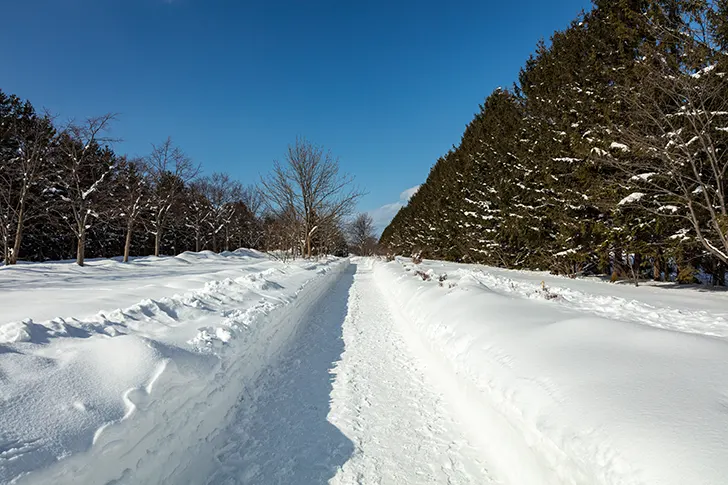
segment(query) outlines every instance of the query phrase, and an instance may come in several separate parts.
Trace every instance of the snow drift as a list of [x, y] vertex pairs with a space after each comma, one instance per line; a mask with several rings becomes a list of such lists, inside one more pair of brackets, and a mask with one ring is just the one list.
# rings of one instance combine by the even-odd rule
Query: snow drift
[[[618, 287], [597, 282], [576, 282], [581, 290], [553, 287], [537, 281], [542, 275], [494, 270], [431, 262], [416, 266], [405, 260], [374, 266], [377, 280], [421, 341], [424, 355], [439, 376], [442, 386], [483, 439], [490, 442], [489, 452], [498, 476], [512, 484], [725, 484], [728, 479], [728, 350], [725, 310], [712, 312], [707, 309], [725, 308], [725, 296], [688, 291], [687, 297], [664, 288], [617, 289], [633, 296], [628, 299], [611, 295]], [[673, 300], [673, 308], [657, 303]], [[571, 280], [564, 280], [564, 286], [575, 285]]]
[[[63, 263], [12, 268], [0, 272], [1, 300], [23, 301], [0, 320], [0, 396], [3, 414], [0, 423], [0, 483], [199, 483], [212, 473], [214, 449], [206, 445], [228, 424], [244, 391], [267, 366], [274, 365], [276, 357], [297, 332], [298, 317], [322, 295], [349, 263], [345, 260], [327, 260], [289, 264], [273, 261], [256, 252], [238, 252], [221, 255], [186, 253], [175, 258], [142, 258], [127, 266], [111, 261], [94, 261], [86, 269]], [[19, 307], [34, 318], [17, 318]], [[119, 308], [104, 306], [116, 296]], [[73, 316], [59, 317], [59, 308]], [[139, 283], [150, 277], [150, 286]]]

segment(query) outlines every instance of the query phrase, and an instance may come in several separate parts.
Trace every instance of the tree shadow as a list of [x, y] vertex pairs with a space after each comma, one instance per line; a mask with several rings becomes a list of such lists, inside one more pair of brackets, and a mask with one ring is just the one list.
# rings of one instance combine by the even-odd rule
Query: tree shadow
[[269, 367], [246, 392], [230, 430], [221, 441], [216, 456], [217, 470], [207, 483], [242, 484], [326, 484], [354, 452], [354, 444], [326, 419], [330, 410], [330, 395], [334, 378], [332, 370], [344, 351], [342, 326], [348, 311], [348, 298], [356, 267], [352, 265], [303, 318], [292, 343], [281, 355], [276, 364]]
[[[681, 283], [670, 281], [657, 281], [644, 279], [639, 281], [640, 286], [665, 290], [691, 290], [699, 292], [714, 293], [719, 293], [728, 292], [728, 286], [718, 286], [707, 283]], [[621, 280], [616, 283], [623, 286], [634, 286], [634, 281]], [[609, 281], [608, 277], [605, 281]]]

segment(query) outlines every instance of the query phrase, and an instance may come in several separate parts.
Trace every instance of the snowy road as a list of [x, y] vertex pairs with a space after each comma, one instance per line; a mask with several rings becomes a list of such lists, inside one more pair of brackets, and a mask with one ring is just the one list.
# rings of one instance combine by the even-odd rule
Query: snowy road
[[432, 483], [483, 484], [492, 482], [480, 453], [466, 438], [463, 423], [458, 422], [450, 405], [433, 383], [425, 368], [406, 343], [406, 329], [392, 313], [384, 296], [373, 279], [370, 260], [359, 265], [349, 294], [348, 313], [343, 326], [345, 352], [335, 368], [330, 420], [354, 442], [355, 453], [331, 482], [336, 484], [370, 483], [427, 484]]
[[432, 384], [426, 370], [408, 347], [401, 328], [372, 277], [371, 260], [351, 266], [334, 287], [305, 318], [298, 337], [277, 364], [264, 373], [250, 391], [248, 404], [242, 405], [232, 427], [218, 439], [219, 471], [206, 483], [272, 483], [301, 484], [331, 483], [336, 484], [389, 484], [492, 483], [480, 453], [465, 437], [465, 431], [441, 393]]
[[[80, 270], [65, 262], [0, 269], [0, 302], [10, 311], [0, 319], [0, 484], [334, 484], [685, 485], [725, 485], [728, 474], [728, 294], [663, 286], [633, 288], [587, 280], [558, 279], [544, 274], [428, 261], [321, 258], [283, 263], [251, 250], [223, 254], [187, 253], [171, 258], [140, 258], [127, 265], [101, 259]], [[89, 297], [75, 300], [69, 294], [81, 291]]]

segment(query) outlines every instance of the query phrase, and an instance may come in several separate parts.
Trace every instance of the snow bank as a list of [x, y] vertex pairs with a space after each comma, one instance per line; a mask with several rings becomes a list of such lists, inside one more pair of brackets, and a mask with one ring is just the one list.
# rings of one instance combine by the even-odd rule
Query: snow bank
[[[441, 275], [424, 280], [409, 262], [399, 261], [375, 266], [376, 279], [422, 342], [424, 356], [439, 373], [442, 386], [490, 447], [489, 462], [498, 468], [494, 471], [504, 482], [536, 484], [725, 484], [728, 469], [728, 341], [699, 333], [699, 315], [686, 308], [683, 313], [639, 301], [640, 289], [630, 289], [637, 299], [628, 304], [608, 293], [619, 287], [611, 285], [591, 285], [602, 290], [597, 295], [568, 290], [567, 279], [561, 289], [504, 280], [477, 269], [467, 271], [463, 265], [425, 263], [417, 270]], [[656, 328], [653, 323], [673, 321], [673, 329]], [[724, 337], [727, 332], [717, 324], [708, 330]]]
[[[118, 259], [89, 259], [84, 267], [80, 267], [72, 261], [37, 263], [25, 263], [14, 266], [0, 266], [0, 332], [5, 324], [12, 323], [17, 326], [25, 320], [47, 326], [45, 322], [61, 317], [73, 324], [73, 319], [93, 319], [100, 310], [125, 308], [146, 299], [159, 299], [198, 289], [208, 282], [232, 278], [270, 266], [270, 261], [264, 254], [251, 250], [240, 250], [221, 255], [206, 251], [195, 253], [186, 252], [174, 257], [149, 257], [133, 258], [130, 263], [124, 264]], [[29, 337], [5, 336], [5, 342], [12, 341], [16, 338], [24, 339]], [[51, 331], [59, 330], [51, 324]]]
[[719, 314], [703, 309], [698, 310], [672, 307], [662, 307], [635, 299], [605, 294], [608, 288], [601, 288], [603, 293], [591, 293], [567, 287], [563, 283], [557, 286], [550, 284], [521, 281], [487, 271], [457, 269], [454, 274], [466, 279], [471, 279], [501, 294], [531, 299], [547, 299], [551, 295], [555, 305], [582, 313], [592, 314], [610, 319], [632, 322], [675, 331], [728, 338], [728, 320], [723, 312]]
[[[154, 280], [139, 284], [156, 271], [168, 296], [148, 298], [115, 310], [90, 309], [91, 317], [58, 317], [37, 323], [28, 319], [2, 325], [5, 341], [0, 347], [0, 399], [3, 403], [0, 424], [0, 483], [198, 483], [211, 474], [215, 461], [209, 442], [226, 427], [246, 389], [265, 368], [271, 365], [296, 333], [299, 317], [333, 283], [349, 262], [343, 260], [283, 264], [252, 253], [237, 252], [219, 255], [186, 253], [176, 258], [135, 260], [142, 275], [130, 276], [126, 266], [117, 268], [113, 262], [95, 262], [96, 266], [81, 270], [93, 295], [92, 284], [123, 282], [133, 288], [120, 299], [130, 299]], [[0, 273], [0, 288], [5, 277], [27, 283], [18, 295], [31, 294], [38, 289], [23, 272], [38, 271], [34, 264]], [[57, 263], [48, 277], [50, 288], [67, 278], [77, 290], [84, 287], [82, 280], [70, 274], [76, 270]], [[199, 288], [172, 294], [176, 287], [187, 288], [196, 284]], [[98, 306], [99, 299], [85, 303]]]

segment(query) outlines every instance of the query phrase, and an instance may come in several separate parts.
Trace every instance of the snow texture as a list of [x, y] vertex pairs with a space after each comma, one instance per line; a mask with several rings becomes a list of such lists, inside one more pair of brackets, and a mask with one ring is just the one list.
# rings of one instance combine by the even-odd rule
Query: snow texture
[[29, 264], [0, 270], [0, 302], [6, 310], [0, 321], [0, 404], [0, 483], [37, 484], [103, 483], [126, 484], [343, 484], [366, 483], [429, 484], [720, 485], [728, 474], [728, 294], [656, 284], [639, 287], [450, 263], [330, 259], [283, 263], [251, 250], [224, 254], [186, 253], [174, 258], [139, 258], [128, 265], [98, 259], [82, 269], [70, 263]]
[[[326, 260], [285, 265], [253, 252], [243, 251], [223, 255], [186, 253], [176, 258], [142, 258], [128, 266], [109, 261], [94, 261], [89, 267], [79, 268], [67, 263], [21, 266], [0, 271], [2, 294], [11, 309], [1, 327], [5, 340], [0, 349], [0, 393], [3, 405], [0, 426], [0, 483], [200, 483], [215, 470], [214, 452], [207, 442], [226, 428], [244, 391], [291, 340], [298, 326], [298, 315], [312, 305], [346, 266], [346, 261]], [[59, 309], [82, 317], [47, 317]], [[111, 301], [126, 305], [120, 308], [97, 312]], [[16, 319], [21, 311], [35, 318]]]
[[414, 265], [405, 260], [376, 267], [376, 276], [428, 346], [432, 366], [450, 371], [446, 379], [459, 394], [454, 400], [469, 402], [493, 443], [488, 459], [495, 477], [508, 484], [723, 484], [728, 475], [728, 358], [726, 295], [675, 289], [671, 286], [636, 288], [585, 280], [570, 280], [539, 274], [427, 262], [416, 269], [448, 275], [446, 285], [416, 277]]

